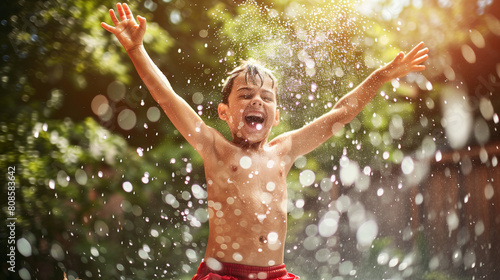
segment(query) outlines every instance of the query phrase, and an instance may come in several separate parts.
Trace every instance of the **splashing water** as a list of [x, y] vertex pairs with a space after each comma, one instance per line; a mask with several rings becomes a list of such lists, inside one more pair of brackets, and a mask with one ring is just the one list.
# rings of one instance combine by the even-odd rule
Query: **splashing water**
[[[220, 41], [229, 43], [231, 49], [221, 61], [225, 61], [237, 63], [239, 59], [235, 55], [245, 58], [250, 57], [262, 62], [269, 68], [277, 73], [280, 81], [282, 96], [278, 105], [285, 111], [294, 111], [300, 108], [313, 108], [319, 102], [330, 99], [332, 84], [338, 89], [352, 87], [353, 83], [351, 74], [358, 75], [363, 72], [360, 66], [364, 64], [363, 59], [359, 54], [366, 47], [362, 35], [370, 26], [368, 22], [358, 11], [359, 1], [321, 1], [313, 5], [305, 5], [292, 2], [283, 12], [279, 12], [271, 6], [258, 5], [256, 1], [248, 1], [240, 5], [242, 12], [227, 22], [224, 11], [216, 11], [213, 16], [223, 22], [224, 26], [218, 33]], [[303, 117], [310, 120], [311, 115]], [[308, 92], [312, 94], [303, 94]]]

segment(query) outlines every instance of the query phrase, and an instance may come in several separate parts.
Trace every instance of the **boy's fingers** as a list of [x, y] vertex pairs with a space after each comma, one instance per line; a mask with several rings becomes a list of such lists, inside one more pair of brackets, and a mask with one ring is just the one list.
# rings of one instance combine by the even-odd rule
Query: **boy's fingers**
[[426, 66], [424, 65], [415, 65], [411, 67], [411, 71], [422, 71], [426, 69]]
[[124, 4], [123, 5], [126, 18], [130, 20], [134, 20], [133, 14], [132, 13], [128, 5], [126, 3]]
[[117, 8], [120, 20], [122, 21], [126, 20], [126, 16], [122, 5], [121, 3], [117, 3]]
[[399, 52], [401, 53], [397, 53], [399, 54], [394, 58], [393, 63], [397, 63], [401, 62], [404, 58], [405, 56], [403, 52]]
[[413, 64], [420, 64], [428, 59], [428, 55], [426, 54], [422, 56], [417, 58], [414, 61], [413, 59]]
[[141, 16], [137, 16], [137, 19], [139, 23], [139, 28], [144, 29], [145, 31], [146, 27], [146, 20], [145, 18]]
[[428, 54], [429, 52], [430, 51], [426, 48], [427, 49], [423, 49], [417, 52], [414, 56], [414, 58], [419, 58]]
[[413, 56], [418, 53], [421, 48], [422, 48], [424, 44], [425, 43], [421, 42], [415, 46], [407, 55], [409, 56]]
[[103, 22], [102, 21], [101, 25], [104, 29], [112, 33], [113, 33], [113, 32], [115, 28], [115, 27], [109, 25]]
[[110, 9], [109, 12], [111, 19], [113, 22], [115, 26], [119, 24], [119, 22], [113, 9]]
[[429, 49], [428, 48], [424, 48], [417, 52], [416, 56], [419, 56], [429, 53]]

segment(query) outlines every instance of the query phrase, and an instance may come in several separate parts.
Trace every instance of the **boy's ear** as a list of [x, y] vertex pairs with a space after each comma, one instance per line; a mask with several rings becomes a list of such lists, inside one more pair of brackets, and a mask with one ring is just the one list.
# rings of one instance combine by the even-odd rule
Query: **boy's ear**
[[228, 105], [224, 103], [219, 103], [218, 106], [218, 114], [220, 119], [226, 121], [228, 120], [227, 112], [228, 110]]
[[280, 110], [278, 109], [276, 109], [275, 119], [273, 125], [273, 126], [277, 126], [279, 124], [280, 120]]

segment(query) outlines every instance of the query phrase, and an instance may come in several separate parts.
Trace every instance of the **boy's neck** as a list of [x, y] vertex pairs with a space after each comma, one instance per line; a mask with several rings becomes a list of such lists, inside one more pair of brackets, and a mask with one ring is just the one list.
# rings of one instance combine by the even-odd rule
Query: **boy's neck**
[[246, 139], [239, 138], [237, 137], [233, 137], [233, 139], [232, 143], [242, 149], [250, 151], [256, 151], [264, 149], [268, 144], [267, 142], [267, 138], [261, 141], [252, 143], [250, 142]]

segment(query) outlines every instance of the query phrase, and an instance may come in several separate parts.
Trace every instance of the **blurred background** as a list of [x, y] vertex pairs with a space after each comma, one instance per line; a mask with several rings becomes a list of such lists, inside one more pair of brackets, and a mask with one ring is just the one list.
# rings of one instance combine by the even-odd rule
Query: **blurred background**
[[[145, 47], [175, 88], [209, 124], [230, 137], [224, 123], [217, 118], [216, 109], [224, 76], [243, 58], [258, 59], [279, 76], [279, 100], [282, 120], [271, 136], [300, 127], [329, 110], [337, 100], [368, 76], [372, 71], [423, 40], [431, 51], [426, 71], [389, 82], [355, 120], [317, 150], [297, 160], [288, 177], [288, 231], [285, 260], [288, 270], [304, 279], [500, 279], [500, 240], [499, 99], [500, 85], [500, 1], [490, 0], [367, 0], [363, 1], [331, 0], [221, 1], [149, 0], [128, 2], [133, 12], [148, 18]], [[68, 279], [191, 279], [203, 257], [208, 233], [205, 182], [201, 159], [177, 132], [144, 87], [127, 56], [113, 36], [100, 27], [100, 21], [111, 23], [107, 9], [116, 7], [113, 1], [11, 0], [0, 3], [0, 105], [0, 159], [2, 204], [0, 234], [2, 279], [62, 279], [65, 272]], [[9, 256], [3, 251], [15, 239], [15, 272], [10, 272]], [[15, 181], [15, 210], [8, 207], [8, 188]], [[15, 218], [15, 230], [6, 226]]]

